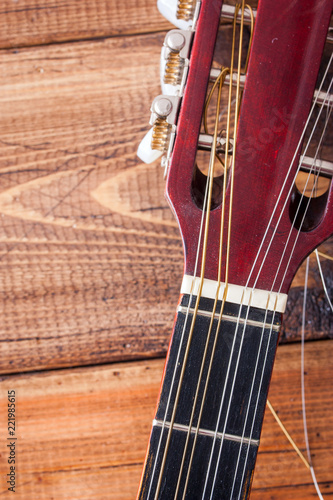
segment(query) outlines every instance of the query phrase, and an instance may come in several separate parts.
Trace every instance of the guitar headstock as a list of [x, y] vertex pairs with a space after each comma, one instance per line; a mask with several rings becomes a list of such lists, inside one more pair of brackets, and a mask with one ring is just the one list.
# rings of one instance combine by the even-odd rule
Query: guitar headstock
[[[185, 274], [198, 277], [203, 272], [206, 279], [227, 281], [237, 285], [287, 293], [297, 268], [310, 252], [333, 233], [333, 192], [330, 181], [322, 194], [318, 193], [318, 178], [332, 176], [332, 164], [320, 160], [320, 144], [309, 159], [307, 141], [313, 130], [317, 133], [317, 116], [326, 116], [320, 137], [324, 136], [329, 123], [332, 101], [330, 83], [324, 78], [322, 87], [315, 92], [321, 57], [326, 40], [333, 4], [332, 0], [273, 1], [261, 0], [256, 11], [241, 6], [237, 11], [228, 5], [222, 7], [222, 0], [176, 3], [160, 0], [159, 5], [164, 14], [177, 23], [180, 30], [173, 30], [167, 35], [162, 53], [163, 95], [155, 100], [152, 107], [152, 142], [164, 155], [162, 162], [166, 170], [167, 181], [166, 194], [179, 222], [185, 250]], [[233, 63], [231, 57], [218, 68], [212, 62], [219, 57], [216, 41], [221, 23], [221, 14], [235, 24], [240, 22], [232, 37], [235, 43]], [[223, 98], [218, 108], [209, 112], [207, 94], [213, 84]], [[221, 120], [230, 101], [237, 101], [227, 125]], [[249, 60], [245, 62], [247, 49], [239, 55], [238, 46], [243, 47], [246, 37], [249, 42]], [[202, 123], [214, 124], [210, 135]], [[299, 173], [303, 169], [304, 185], [299, 184]], [[250, 25], [256, 21], [252, 38]]]

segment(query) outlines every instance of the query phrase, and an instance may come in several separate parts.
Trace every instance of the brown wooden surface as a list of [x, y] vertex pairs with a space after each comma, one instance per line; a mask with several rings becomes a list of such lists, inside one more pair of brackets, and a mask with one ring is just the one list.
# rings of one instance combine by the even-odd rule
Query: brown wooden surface
[[[157, 12], [154, 0], [142, 0], [129, 2], [72, 0], [48, 2], [44, 0], [5, 0], [0, 7], [0, 233], [0, 372], [5, 375], [0, 394], [1, 495], [7, 498], [4, 482], [7, 464], [4, 450], [5, 416], [5, 392], [9, 386], [18, 389], [19, 462], [20, 474], [16, 499], [134, 498], [158, 388], [163, 361], [151, 359], [165, 355], [170, 334], [182, 275], [182, 248], [176, 224], [163, 196], [164, 187], [163, 174], [158, 162], [150, 166], [142, 165], [135, 155], [137, 145], [148, 127], [149, 107], [153, 97], [159, 93], [159, 51], [168, 25]], [[315, 498], [309, 476], [289, 449], [276, 425], [271, 422], [266, 424], [254, 487], [254, 498]], [[322, 439], [313, 441], [324, 492], [331, 492], [330, 476], [332, 436], [325, 433], [332, 427], [329, 385], [331, 342], [309, 343], [308, 361], [317, 391], [310, 404], [324, 409], [324, 417], [314, 413], [311, 430], [313, 437], [318, 423]], [[308, 339], [333, 337], [333, 318], [329, 311], [313, 256], [312, 255], [306, 333]], [[284, 381], [272, 402], [276, 408], [286, 408], [287, 423], [302, 446], [297, 392], [290, 388], [298, 346], [282, 346], [279, 365]], [[282, 340], [299, 340], [304, 276], [303, 265], [293, 283]], [[332, 261], [322, 260], [330, 295], [333, 290]], [[332, 240], [323, 245], [323, 251], [333, 254]], [[290, 490], [294, 477], [298, 488]], [[325, 373], [320, 378], [318, 365]]]
[[160, 16], [156, 8], [156, 0], [127, 0], [123, 2], [112, 0], [99, 0], [92, 2], [88, 0], [3, 0], [0, 9], [0, 47], [18, 47], [63, 42], [101, 37], [119, 36], [129, 34], [159, 31], [171, 28], [171, 25]]

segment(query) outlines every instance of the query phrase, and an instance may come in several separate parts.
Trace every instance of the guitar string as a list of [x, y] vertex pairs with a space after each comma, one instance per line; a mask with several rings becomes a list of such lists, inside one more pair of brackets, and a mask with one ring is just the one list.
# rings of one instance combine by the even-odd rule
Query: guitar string
[[[156, 455], [155, 461], [148, 494], [148, 499], [149, 497], [153, 481], [153, 477], [156, 469], [157, 457], [158, 457], [162, 439], [162, 433], [165, 427], [167, 413], [170, 402], [172, 391], [173, 384], [175, 377], [175, 372], [174, 370], [173, 380], [171, 384], [171, 389], [169, 394], [169, 398], [167, 408], [163, 422], [162, 429], [159, 441], [158, 448]], [[183, 332], [184, 333], [186, 327], [188, 314], [190, 307], [192, 295], [192, 291], [194, 279], [192, 281], [190, 302], [189, 302], [186, 315], [186, 321], [184, 325]], [[192, 319], [192, 329], [193, 329], [197, 311], [195, 309]], [[200, 237], [197, 249], [197, 259], [198, 257], [198, 252], [200, 249], [201, 238]], [[201, 296], [202, 285], [198, 294], [197, 301], [198, 303]], [[182, 339], [177, 358], [178, 360], [182, 344], [183, 339]], [[169, 434], [172, 429], [173, 422], [170, 423]], [[157, 498], [160, 486], [158, 486], [158, 490], [155, 496]], [[206, 222], [207, 231], [208, 231], [209, 223]], [[201, 273], [203, 284], [203, 279], [204, 273]], [[209, 174], [206, 185], [207, 186], [209, 179]], [[205, 202], [207, 197], [206, 198], [207, 188], [206, 190], [205, 197]], [[160, 473], [160, 480], [162, 477], [162, 473]], [[210, 176], [211, 180], [213, 179], [213, 175]], [[174, 411], [177, 405], [175, 402]], [[206, 259], [204, 257], [203, 261], [204, 263]], [[166, 458], [166, 452], [163, 457]], [[203, 207], [203, 215], [205, 209]], [[180, 389], [181, 383], [180, 381], [179, 387]], [[189, 347], [190, 342], [189, 340], [188, 347]], [[211, 153], [211, 159], [213, 156]], [[195, 270], [194, 277], [196, 274]], [[187, 363], [185, 361], [184, 365]], [[216, 142], [213, 143], [216, 144]], [[208, 216], [209, 219], [209, 213]], [[202, 220], [203, 222], [203, 216]]]
[[[317, 97], [314, 102], [311, 111], [303, 132], [302, 137], [304, 137], [305, 129], [310, 119], [310, 117], [312, 113], [317, 100]], [[237, 333], [241, 311], [242, 305], [243, 307], [242, 301], [241, 301], [235, 335], [237, 334]], [[249, 308], [248, 308], [244, 326], [243, 331], [243, 335], [245, 334], [244, 333], [248, 316]], [[327, 73], [328, 69], [328, 68], [327, 68], [319, 90], [321, 90], [322, 85]], [[276, 207], [279, 200], [281, 196], [281, 193], [280, 194], [275, 206], [274, 211], [276, 211]], [[258, 275], [254, 285], [251, 292], [252, 293], [255, 287], [259, 274]], [[290, 171], [292, 166], [293, 160], [295, 160], [293, 159], [290, 167], [288, 173], [288, 175], [290, 175]], [[329, 68], [330, 62], [331, 64], [332, 56], [331, 58], [328, 66]], [[286, 179], [285, 182], [283, 186], [281, 191], [282, 192], [284, 186], [286, 182]], [[309, 139], [309, 141], [311, 140], [312, 136], [312, 134]], [[214, 441], [213, 446], [215, 446], [215, 438]], [[250, 296], [250, 304], [251, 302], [252, 296], [251, 298]], [[221, 404], [220, 406], [220, 414], [221, 412]], [[217, 427], [216, 425], [217, 429], [219, 425], [219, 420]], [[275, 234], [275, 231], [272, 237], [273, 238]], [[279, 221], [280, 221], [282, 214], [279, 219]], [[285, 205], [282, 211], [282, 213], [285, 207]], [[257, 255], [256, 259], [258, 258], [258, 253]], [[223, 435], [222, 439], [223, 441], [224, 437]], [[287, 198], [287, 202], [288, 200], [290, 198]], [[265, 259], [266, 257], [268, 255], [265, 255]], [[231, 399], [230, 401], [229, 399], [229, 405], [230, 403]], [[216, 479], [216, 474], [215, 476], [215, 481]], [[259, 254], [260, 248], [258, 252]], [[232, 357], [233, 353], [231, 353]], [[315, 123], [314, 128], [316, 125]], [[209, 472], [208, 470], [207, 475]], [[322, 108], [323, 110], [323, 105]], [[294, 157], [295, 158], [296, 154]], [[267, 234], [267, 229], [266, 232]], [[238, 360], [239, 362], [239, 357]]]
[[316, 254], [319, 254], [317, 255], [321, 256], [326, 259], [331, 260], [333, 261], [333, 257], [327, 254], [317, 250], [315, 250]]
[[[175, 500], [179, 490], [185, 459], [187, 449], [191, 433], [197, 399], [198, 397], [200, 384], [204, 367], [204, 362], [202, 362], [198, 378], [199, 382], [197, 386], [192, 408], [190, 419], [188, 426], [188, 430], [184, 447], [183, 452], [180, 468], [178, 475], [178, 479], [174, 496]], [[212, 317], [210, 323], [205, 346], [203, 354], [203, 359], [205, 359], [207, 354], [209, 341], [211, 336], [213, 320], [216, 309], [217, 304], [217, 300], [215, 300], [213, 308], [213, 312]], [[222, 208], [222, 218], [224, 221], [225, 203], [226, 181], [226, 172], [225, 172], [223, 185]], [[221, 82], [221, 87], [229, 70], [228, 68], [222, 68], [220, 75], [216, 81]], [[222, 251], [222, 237], [220, 240], [220, 254]], [[186, 490], [187, 484], [187, 477], [186, 482], [184, 487], [184, 491], [183, 498]], [[218, 291], [220, 288], [221, 280], [219, 280], [218, 285]], [[191, 459], [188, 467], [189, 469], [191, 465]], [[197, 428], [196, 435], [197, 435], [198, 430]]]
[[[304, 356], [305, 346], [305, 316], [306, 310], [307, 288], [308, 277], [309, 263], [309, 257], [306, 263], [306, 268], [304, 290], [303, 308], [302, 321], [302, 332], [301, 355], [301, 375], [302, 397], [302, 409], [303, 421], [304, 435], [306, 446], [307, 453], [310, 464], [310, 470], [315, 487], [318, 495], [321, 500], [324, 500], [320, 490], [312, 463], [311, 454], [309, 443], [307, 425], [306, 415], [305, 392], [305, 383], [304, 379], [305, 369], [304, 370], [305, 364]], [[319, 269], [325, 293], [329, 303], [333, 312], [333, 308], [327, 292], [326, 286], [322, 272], [318, 254], [321, 253], [315, 250], [316, 255]]]
[[[274, 312], [269, 336], [269, 340], [267, 344], [265, 359], [263, 366], [264, 366], [261, 377], [260, 386], [257, 396], [257, 400], [254, 415], [250, 436], [250, 440], [252, 437], [253, 427], [256, 415], [259, 399], [260, 390], [263, 380], [264, 371], [267, 358], [268, 351], [270, 339], [272, 334], [272, 327], [275, 314], [275, 310]], [[314, 168], [317, 155], [322, 143], [327, 126], [328, 122], [331, 112], [330, 112], [327, 117], [324, 128], [322, 132], [314, 159], [309, 173], [307, 181], [303, 189], [302, 197], [306, 191], [308, 181]], [[286, 274], [288, 268], [290, 263], [291, 257], [290, 257], [287, 264], [286, 269], [281, 282], [278, 293], [280, 293]], [[248, 456], [249, 446], [248, 446], [245, 460], [244, 465], [242, 479], [239, 485], [242, 485], [243, 480]], [[306, 214], [311, 200], [310, 196], [308, 203], [304, 213], [300, 228], [302, 227], [304, 220]], [[297, 233], [291, 254], [292, 255], [300, 233], [302, 229], [299, 229]], [[271, 290], [272, 292], [280, 267], [277, 269], [275, 277]], [[252, 392], [254, 381], [253, 381], [250, 398], [249, 399], [248, 408], [249, 408], [252, 396]], [[297, 213], [296, 214], [293, 223], [291, 227], [293, 228], [295, 224]], [[243, 432], [245, 435], [245, 427], [247, 423], [247, 416], [246, 418]], [[316, 183], [314, 183], [312, 190], [311, 197], [315, 188]], [[317, 178], [319, 177], [321, 169], [319, 169], [317, 174]], [[292, 232], [292, 228], [289, 233], [288, 242]], [[280, 260], [280, 265], [283, 259], [284, 252]], [[299, 207], [301, 206], [302, 200], [301, 198], [299, 203]], [[267, 311], [266, 310], [265, 320], [266, 324]], [[264, 328], [262, 331], [262, 337], [264, 334]], [[285, 249], [288, 247], [286, 242]], [[239, 459], [237, 462], [237, 468], [238, 466]], [[330, 89], [332, 81], [329, 88]], [[328, 95], [327, 92], [326, 99]], [[323, 104], [324, 105], [326, 98]], [[241, 490], [239, 494], [241, 494]], [[259, 358], [259, 352], [258, 357]], [[240, 456], [240, 450], [239, 453]]]
[[177, 357], [172, 377], [171, 386], [167, 402], [164, 419], [163, 420], [161, 431], [153, 468], [147, 499], [149, 499], [150, 494], [152, 486], [158, 458], [163, 436], [163, 432], [165, 427], [167, 416], [171, 401], [171, 397], [179, 360], [179, 359], [183, 345], [191, 305], [193, 296], [193, 289], [195, 281], [199, 259], [202, 237], [202, 233], [204, 225], [206, 206], [208, 202], [208, 193], [209, 181], [211, 174], [211, 168], [212, 164], [210, 164], [207, 176], [202, 214], [199, 234], [198, 241], [196, 259], [194, 269], [194, 276], [193, 276], [189, 295], [188, 304], [185, 315], [184, 324], [182, 329], [182, 333], [180, 339], [180, 345], [177, 353]]
[[305, 389], [304, 372], [304, 368], [305, 326], [306, 309], [307, 293], [307, 288], [309, 268], [309, 256], [306, 260], [306, 265], [304, 287], [303, 307], [302, 314], [302, 325], [301, 348], [301, 382], [302, 404], [302, 412], [303, 422], [304, 436], [305, 440], [308, 459], [310, 467], [310, 471], [316, 491], [320, 500], [324, 500], [319, 487], [313, 466], [312, 461], [309, 443], [308, 436], [307, 425], [306, 412]]
[[155, 457], [147, 498], [149, 500], [158, 459], [167, 417], [171, 401], [171, 397], [175, 380], [177, 369], [185, 335], [186, 328], [189, 317], [190, 308], [193, 296], [193, 289], [199, 261], [200, 251], [205, 217], [206, 207], [208, 200], [208, 195], [209, 181], [212, 164], [210, 163], [208, 171], [203, 204], [198, 241], [195, 264], [194, 267], [194, 276], [191, 284], [188, 304], [185, 315], [184, 323], [180, 337], [180, 344], [178, 350], [174, 369], [172, 375], [171, 386], [166, 405], [165, 413], [162, 424], [160, 436]]
[[[219, 257], [217, 288], [208, 331], [206, 338], [206, 342], [201, 364], [195, 396], [192, 407], [192, 410], [185, 445], [183, 451], [182, 461], [178, 478], [177, 486], [174, 498], [176, 498], [178, 493], [189, 440], [191, 434], [193, 430], [193, 420], [203, 373], [210, 339], [218, 300], [221, 282], [223, 238], [227, 177], [225, 169], [222, 200], [222, 209], [220, 229], [220, 234]], [[194, 430], [194, 437], [184, 485], [182, 499], [185, 499], [191, 467], [200, 426], [204, 403], [207, 391], [210, 374], [217, 342], [217, 339], [228, 288], [228, 266], [226, 266], [225, 288], [222, 300], [218, 323], [215, 332], [210, 360], [206, 376], [206, 380], [201, 401], [197, 424]], [[236, 20], [240, 7], [236, 5], [233, 30], [234, 34], [233, 39], [232, 53], [229, 75], [230, 73], [229, 89], [226, 143], [224, 166], [228, 166], [228, 150], [231, 115], [232, 93], [232, 84], [233, 66], [236, 25]], [[204, 116], [205, 130], [207, 133], [207, 107], [206, 105]], [[251, 44], [253, 29], [253, 23], [252, 10], [250, 9], [252, 20], [251, 31], [249, 47]], [[208, 106], [216, 83], [215, 81], [207, 100]], [[230, 243], [230, 234], [227, 244], [227, 253], [229, 254]], [[238, 94], [235, 100], [240, 100]], [[229, 255], [227, 255], [226, 261], [229, 261]], [[230, 169], [234, 170], [234, 163]], [[240, 82], [240, 74], [237, 81]], [[239, 84], [238, 85], [238, 93], [239, 95]], [[246, 65], [244, 71], [246, 73]]]
[[[214, 166], [216, 150], [218, 130], [218, 118], [220, 111], [220, 98], [219, 96], [217, 108], [217, 117], [212, 148], [210, 155], [210, 164], [209, 171], [210, 175], [207, 179], [208, 187], [208, 202], [206, 208], [206, 212], [204, 233], [201, 268], [199, 288], [191, 323], [183, 361], [176, 394], [169, 426], [166, 443], [163, 451], [162, 462], [160, 469], [156, 490], [154, 498], [157, 500], [162, 482], [163, 474], [172, 433], [179, 398], [190, 348], [196, 318], [203, 285], [205, 269], [209, 224], [214, 174]], [[197, 251], [199, 251], [201, 242], [198, 243]], [[222, 84], [219, 87], [219, 94], [222, 90]], [[166, 422], [167, 413], [166, 411], [164, 421]], [[179, 356], [182, 345], [181, 345], [178, 352]], [[161, 443], [162, 432], [159, 439]], [[171, 396], [172, 388], [171, 386], [170, 395], [171, 400]], [[156, 454], [155, 465], [157, 461], [157, 456]], [[188, 309], [190, 309], [190, 304], [189, 302]], [[186, 326], [184, 324], [184, 332]], [[177, 369], [177, 363], [175, 369]], [[153, 476], [151, 482], [152, 485]]]
[[[223, 307], [225, 303], [228, 289], [228, 274], [230, 250], [231, 227], [232, 211], [232, 204], [234, 180], [235, 157], [236, 149], [236, 144], [237, 122], [239, 110], [240, 98], [240, 84], [241, 62], [242, 53], [243, 33], [244, 20], [245, 2], [243, 0], [241, 8], [242, 10], [241, 17], [238, 58], [237, 79], [237, 86], [235, 102], [236, 102], [234, 133], [234, 145], [232, 157], [231, 183], [228, 225], [227, 250], [225, 269], [225, 275], [226, 273], [224, 295], [216, 330], [216, 340], [219, 332], [223, 311]], [[205, 393], [201, 403], [200, 414], [200, 419], [197, 426], [199, 428], [207, 389], [209, 381], [210, 372], [215, 352], [215, 344], [212, 352], [206, 382]], [[209, 476], [207, 472], [203, 493], [203, 498], [205, 495]], [[240, 6], [239, 6], [235, 13], [234, 22], [234, 37], [235, 39], [236, 19]], [[253, 31], [253, 22], [252, 11], [249, 6], [245, 6], [250, 9], [252, 21], [250, 43], [251, 43]], [[210, 456], [208, 470], [209, 471], [212, 458], [212, 453]], [[236, 337], [234, 337], [231, 350], [233, 351]], [[231, 87], [230, 85], [229, 98], [229, 104], [231, 101]], [[216, 440], [218, 429], [215, 430], [214, 440]], [[227, 133], [229, 133], [230, 124], [227, 125]], [[234, 46], [233, 44], [232, 53], [232, 59], [234, 54]], [[193, 446], [191, 459], [193, 458], [194, 450]], [[248, 54], [247, 56], [245, 70], [248, 62]], [[227, 371], [229, 374], [230, 368], [230, 362]], [[233, 61], [232, 66], [231, 75], [233, 75]], [[226, 388], [226, 383], [224, 387], [224, 393]], [[188, 478], [189, 476], [190, 470], [188, 470]], [[218, 299], [218, 293], [215, 298]], [[229, 143], [227, 139], [227, 147]], [[228, 379], [228, 374], [227, 375], [226, 380]]]
[[[311, 454], [308, 436], [308, 432], [306, 412], [305, 385], [305, 332], [306, 310], [308, 279], [310, 256], [306, 260], [306, 265], [304, 285], [303, 305], [302, 316], [302, 324], [301, 347], [301, 383], [302, 405], [302, 411], [304, 436], [310, 471], [316, 491], [320, 500], [324, 500], [320, 490], [316, 475], [313, 467]], [[333, 308], [329, 297], [327, 291], [319, 259], [318, 251], [316, 248], [315, 253], [323, 287], [329, 304], [333, 313]], [[329, 113], [331, 113], [331, 106], [330, 109]]]
[[189, 300], [188, 305], [186, 311], [184, 322], [180, 339], [180, 345], [178, 349], [175, 365], [172, 375], [171, 386], [168, 397], [159, 440], [155, 457], [154, 462], [153, 470], [152, 470], [148, 493], [147, 496], [147, 500], [149, 500], [150, 495], [152, 487], [158, 459], [167, 417], [171, 401], [171, 397], [175, 380], [177, 369], [182, 348], [184, 340], [186, 328], [189, 316], [190, 308], [192, 300], [193, 294], [193, 289], [195, 281], [194, 277], [196, 276], [198, 266], [202, 235], [204, 225], [205, 213], [207, 203], [208, 199], [208, 190], [209, 184], [208, 180], [210, 176], [211, 165], [210, 164], [208, 172], [203, 205], [199, 234], [198, 239], [198, 243], [195, 263], [194, 270], [194, 276], [192, 280], [189, 296]]
[[[313, 105], [313, 107], [310, 113], [309, 117], [309, 119], [311, 115], [314, 107], [315, 106], [315, 102]], [[326, 77], [326, 72], [325, 75]], [[324, 76], [324, 78], [325, 78], [325, 77]], [[323, 78], [323, 80], [324, 80], [324, 79]], [[309, 121], [309, 120], [308, 119], [308, 121]], [[303, 133], [303, 135], [304, 135], [304, 134]], [[289, 170], [290, 170], [290, 169], [289, 168]]]
[[[322, 143], [323, 139], [327, 126], [329, 118], [331, 113], [329, 113], [320, 139], [316, 154], [314, 158], [313, 163], [311, 167], [311, 169], [308, 175], [308, 180], [310, 177], [312, 172], [311, 171], [314, 167], [317, 155], [317, 154]], [[300, 229], [297, 234], [296, 241], [293, 247], [293, 249], [291, 253], [292, 254], [299, 235], [300, 233]], [[305, 190], [306, 192], [307, 182], [304, 187], [302, 196], [304, 196]], [[305, 210], [305, 214], [306, 214], [311, 198], [309, 198], [309, 201], [307, 206]], [[284, 274], [281, 285], [280, 284], [280, 289], [281, 291], [282, 284], [285, 278], [285, 274]], [[296, 214], [292, 225], [293, 226], [294, 226], [297, 215]], [[301, 227], [302, 227], [304, 220], [305, 215], [303, 215], [303, 221], [302, 219]], [[289, 259], [287, 266], [287, 268], [288, 268], [290, 261]], [[317, 177], [317, 179], [320, 173], [320, 171], [319, 170]], [[315, 188], [315, 184], [314, 182], [313, 189], [314, 190]], [[281, 259], [282, 261], [283, 257], [282, 255]], [[244, 470], [243, 472], [243, 477], [244, 475]], [[299, 203], [301, 204], [301, 200]], [[312, 192], [311, 195], [313, 194]], [[272, 287], [273, 288], [274, 284]], [[246, 459], [247, 461], [247, 456]]]
[[[294, 216], [293, 227], [296, 227], [296, 222], [303, 200], [306, 196], [305, 193], [312, 173], [316, 171], [315, 181], [312, 188], [311, 194], [308, 198], [307, 204], [300, 227], [302, 227], [307, 211], [311, 201], [311, 196], [313, 196], [317, 187], [318, 178], [321, 171], [321, 166], [316, 170], [316, 162], [321, 145], [328, 125], [332, 110], [332, 106], [330, 105], [328, 100], [328, 106], [329, 112], [326, 118], [322, 133], [315, 153], [311, 167], [308, 174], [307, 180], [303, 189], [296, 212]], [[278, 293], [281, 291], [292, 256], [300, 234], [301, 230], [299, 229], [292, 248], [281, 282]], [[292, 235], [292, 230], [290, 230], [280, 261], [279, 267], [278, 267], [272, 287], [273, 288], [277, 279], [280, 268], [282, 264], [283, 259], [286, 253], [287, 246]], [[326, 99], [331, 88], [333, 83], [333, 77], [332, 79], [324, 101], [323, 106], [325, 105]], [[305, 154], [304, 152], [303, 158]]]
[[[324, 82], [333, 59], [333, 53], [332, 53], [316, 96], [314, 100], [302, 133], [292, 159], [284, 181], [277, 198], [270, 218], [255, 258], [246, 283], [244, 287], [248, 287], [251, 278], [264, 244], [279, 204], [289, 178], [300, 147], [301, 147], [305, 134], [315, 107], [317, 103], [319, 94], [320, 93]], [[289, 190], [285, 197], [285, 201], [281, 211], [272, 235], [270, 238], [269, 243], [264, 255], [262, 263], [257, 274], [256, 283], [261, 272], [274, 238], [283, 213], [290, 198], [301, 164], [304, 160], [305, 154], [303, 153], [300, 160], [298, 168], [296, 171]], [[313, 134], [319, 120], [323, 107], [322, 105], [314, 125], [313, 126], [313, 130], [308, 140], [309, 143], [312, 139]], [[251, 288], [254, 290], [255, 285]]]
[[[272, 328], [271, 326], [269, 337], [269, 341], [267, 344], [265, 359], [263, 366], [262, 374], [260, 383], [260, 387], [258, 392], [256, 405], [254, 415], [253, 424], [251, 429], [250, 438], [252, 437], [253, 427], [256, 415], [260, 390], [262, 384], [264, 371], [267, 358], [268, 351], [270, 339], [272, 334]], [[242, 480], [239, 482], [241, 486], [243, 481], [246, 465], [247, 459], [248, 457], [249, 447], [248, 447], [243, 470]], [[327, 126], [328, 119], [325, 124], [325, 127], [321, 136], [317, 150], [318, 151], [322, 142], [325, 131]], [[251, 389], [251, 394], [248, 405], [249, 406], [251, 401], [253, 385]], [[316, 155], [311, 168], [313, 168], [315, 164]], [[293, 222], [292, 227], [294, 227], [295, 221], [297, 213]], [[306, 189], [306, 184], [303, 191], [303, 196]], [[308, 180], [311, 174], [311, 170], [309, 171]], [[244, 431], [245, 434], [245, 427], [247, 423], [245, 420]], [[283, 257], [282, 255], [280, 262], [281, 265]], [[275, 280], [280, 267], [280, 265], [276, 274]], [[274, 281], [271, 290], [272, 291], [275, 281]], [[262, 330], [262, 337], [264, 334], [264, 330]], [[300, 232], [298, 230], [297, 239]], [[267, 311], [265, 317], [265, 323], [266, 321]], [[278, 294], [281, 290], [281, 283], [280, 288]], [[290, 260], [289, 261], [287, 267], [289, 266]], [[274, 312], [273, 319], [275, 315], [275, 310]], [[283, 281], [285, 277], [285, 273], [283, 279]], [[304, 220], [305, 215], [302, 219]], [[238, 468], [238, 461], [237, 466]], [[301, 200], [300, 203], [301, 205]], [[287, 243], [286, 246], [287, 248]]]
[[[329, 296], [326, 284], [323, 273], [322, 268], [319, 257], [319, 255], [324, 255], [316, 249], [315, 252], [318, 267], [322, 283], [324, 291], [325, 294], [331, 310], [333, 313], [333, 305]], [[325, 257], [333, 260], [330, 256], [326, 256], [325, 254]]]
[[[176, 396], [173, 413], [170, 424], [170, 430], [172, 430], [173, 425], [181, 387], [187, 359], [187, 355], [188, 353], [192, 335], [194, 329], [194, 325], [201, 295], [204, 273], [204, 268], [206, 260], [206, 251], [208, 239], [209, 219], [210, 204], [213, 178], [213, 173], [210, 179], [210, 191], [209, 202], [207, 210], [206, 223], [206, 232], [204, 240], [204, 248], [203, 252], [201, 276], [201, 281], [198, 294], [197, 299], [196, 307], [193, 315], [191, 329], [189, 336], [187, 347], [184, 358], [183, 363], [183, 367], [182, 372], [180, 376], [180, 381], [178, 386], [178, 390]], [[171, 436], [171, 432], [169, 431], [167, 442], [165, 447], [165, 451], [163, 457], [156, 494], [156, 498], [158, 497], [163, 471], [165, 464], [166, 456]], [[219, 113], [219, 108], [218, 106], [216, 121], [216, 128], [214, 140], [214, 147], [211, 152], [211, 161], [213, 166], [213, 164], [216, 146], [217, 130], [218, 119]], [[220, 103], [220, 97], [218, 102]], [[200, 242], [198, 247], [200, 247]], [[189, 305], [190, 308], [190, 302]]]
[[[317, 491], [319, 497], [322, 498], [317, 481], [315, 475], [314, 471], [312, 466], [308, 466], [307, 461], [306, 464], [310, 469], [314, 485]], [[313, 161], [312, 168], [315, 164], [315, 162], [319, 148], [320, 148], [320, 143], [316, 154], [316, 155]], [[288, 437], [288, 438], [296, 450], [298, 453], [299, 451], [295, 445], [294, 445], [292, 440]], [[328, 122], [329, 116], [331, 112], [331, 108], [330, 110], [326, 122], [325, 128]], [[309, 457], [310, 459], [310, 451], [307, 443], [307, 448]], [[304, 188], [304, 192], [306, 191], [307, 183], [306, 184]], [[306, 423], [305, 426], [305, 432], [307, 432], [306, 427]], [[316, 184], [315, 182], [314, 185], [313, 189], [315, 188]], [[302, 454], [300, 454], [301, 457], [304, 461]], [[324, 130], [322, 135], [324, 135], [325, 130], [324, 128]], [[319, 173], [318, 172], [317, 178], [319, 177]], [[316, 249], [316, 254], [319, 254], [318, 253]], [[303, 404], [305, 405], [305, 400]], [[329, 301], [329, 296], [328, 299]], [[302, 400], [303, 402], [303, 397]]]
[[275, 420], [279, 426], [289, 442], [297, 454], [304, 464], [306, 468], [310, 470], [310, 465], [307, 460], [294, 441], [281, 420], [269, 400], [268, 398], [266, 402], [266, 403]]
[[222, 88], [222, 83], [220, 79], [219, 88], [219, 93], [216, 112], [217, 118], [215, 126], [213, 143], [210, 156], [211, 174], [209, 181], [208, 196], [208, 203], [206, 209], [206, 216], [201, 263], [200, 278], [198, 293], [196, 300], [191, 324], [186, 346], [177, 388], [175, 399], [173, 406], [170, 422], [170, 426], [163, 454], [155, 497], [157, 499], [160, 491], [164, 469], [172, 434], [172, 430], [174, 423], [186, 367], [195, 324], [195, 321], [199, 307], [199, 303], [202, 291], [205, 269], [208, 239], [208, 235], [210, 216], [210, 211], [212, 196], [214, 173], [214, 168], [216, 149], [218, 130], [218, 118], [220, 111], [220, 104]]

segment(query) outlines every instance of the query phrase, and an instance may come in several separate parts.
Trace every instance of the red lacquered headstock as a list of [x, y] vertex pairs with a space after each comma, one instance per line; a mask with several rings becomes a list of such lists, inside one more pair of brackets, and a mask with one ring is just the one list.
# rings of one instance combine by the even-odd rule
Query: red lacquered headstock
[[[333, 189], [306, 208], [302, 202], [300, 210], [307, 210], [306, 220], [312, 218], [308, 230], [298, 230], [292, 223], [297, 213], [298, 226], [302, 217], [298, 209], [298, 199], [294, 184], [299, 162], [303, 131], [310, 112], [321, 56], [325, 42], [333, 4], [332, 0], [301, 0], [293, 2], [289, 0], [261, 0], [257, 11], [255, 28], [238, 125], [230, 248], [229, 283], [287, 293], [292, 279], [299, 265], [312, 250], [333, 233]], [[186, 85], [180, 107], [175, 142], [167, 176], [167, 195], [179, 222], [185, 249], [185, 274], [194, 275], [202, 212], [193, 199], [192, 183], [199, 133], [217, 32], [220, 21], [221, 1], [203, 0], [194, 36]], [[218, 252], [221, 211], [221, 206], [211, 210], [205, 278], [218, 280]], [[230, 187], [229, 181], [225, 207], [229, 207]], [[226, 208], [225, 229], [227, 233], [228, 212]], [[200, 255], [196, 275], [200, 272]], [[221, 279], [226, 278], [223, 265]]]

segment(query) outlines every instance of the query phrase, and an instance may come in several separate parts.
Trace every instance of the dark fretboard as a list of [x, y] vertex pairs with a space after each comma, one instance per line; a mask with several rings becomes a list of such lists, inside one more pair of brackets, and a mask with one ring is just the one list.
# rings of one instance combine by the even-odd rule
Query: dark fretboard
[[[208, 336], [214, 300], [201, 298], [190, 344], [189, 339], [196, 297], [192, 297], [190, 306], [188, 295], [184, 295], [179, 308], [156, 415], [154, 420], [146, 463], [138, 498], [142, 500], [201, 499], [243, 499], [248, 497], [257, 453], [265, 406], [281, 322], [281, 314], [255, 308], [225, 303], [220, 327], [217, 331], [221, 302], [218, 303], [209, 337]], [[176, 407], [175, 400], [180, 381], [186, 346], [188, 346], [188, 357]], [[203, 357], [207, 337], [209, 341], [204, 364]]]

